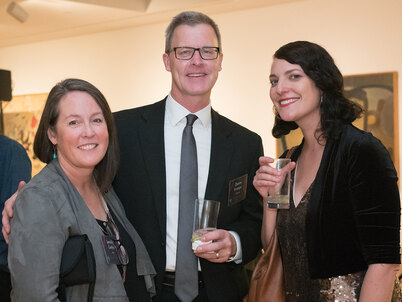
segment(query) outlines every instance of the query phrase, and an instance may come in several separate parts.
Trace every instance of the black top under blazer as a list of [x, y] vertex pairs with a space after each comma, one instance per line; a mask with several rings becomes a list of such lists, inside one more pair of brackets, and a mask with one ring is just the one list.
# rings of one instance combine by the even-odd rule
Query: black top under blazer
[[[306, 235], [310, 276], [314, 278], [324, 278], [342, 275], [366, 270], [368, 265], [376, 263], [400, 263], [400, 200], [397, 181], [397, 174], [388, 151], [379, 140], [368, 133], [358, 129], [352, 125], [345, 125], [339, 140], [328, 139], [324, 151], [320, 166], [313, 185], [312, 194], [308, 206], [306, 220]], [[296, 161], [302, 149], [302, 143], [296, 150], [292, 156], [292, 161]]]
[[[261, 138], [256, 134], [222, 116], [212, 109], [212, 141], [209, 173], [205, 198], [221, 201], [221, 208], [218, 220], [218, 228], [235, 231], [239, 234], [242, 246], [243, 264], [231, 263], [215, 264], [200, 258], [201, 267], [206, 290], [210, 301], [225, 302], [241, 301], [248, 291], [248, 284], [242, 265], [255, 258], [261, 246], [260, 238], [262, 211], [259, 194], [253, 187], [253, 178], [259, 166], [258, 158], [263, 154]], [[164, 277], [166, 260], [166, 180], [164, 142], [164, 133], [165, 99], [154, 104], [138, 108], [121, 111], [114, 114], [119, 138], [121, 159], [119, 169], [113, 185], [116, 192], [125, 208], [127, 216], [143, 240], [157, 272], [156, 281], [157, 295], [160, 291], [162, 281]], [[235, 205], [228, 207], [228, 199], [229, 181], [245, 174], [248, 175], [246, 199]]]

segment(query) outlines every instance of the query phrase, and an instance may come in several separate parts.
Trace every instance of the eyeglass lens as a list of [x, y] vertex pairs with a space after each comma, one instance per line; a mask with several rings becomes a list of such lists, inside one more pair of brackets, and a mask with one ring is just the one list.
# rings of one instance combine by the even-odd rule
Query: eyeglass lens
[[218, 47], [204, 47], [200, 48], [186, 47], [175, 47], [174, 50], [176, 58], [182, 60], [187, 60], [191, 59], [194, 55], [195, 51], [198, 51], [202, 59], [207, 60], [213, 60], [217, 58], [218, 57], [219, 49]]
[[129, 262], [128, 254], [127, 254], [126, 250], [122, 244], [121, 245], [120, 239], [119, 232], [116, 225], [113, 220], [108, 217], [108, 221], [107, 225], [111, 236], [114, 237], [114, 240], [118, 254], [119, 259], [122, 265], [127, 265]]
[[107, 227], [106, 225], [109, 234], [112, 238], [116, 247], [117, 255], [119, 259], [120, 263], [122, 267], [122, 271], [121, 271], [123, 283], [125, 282], [126, 276], [127, 266], [129, 262], [129, 257], [127, 252], [123, 245], [121, 244], [120, 239], [119, 232], [116, 225], [111, 217], [110, 218], [108, 214], [107, 221]]

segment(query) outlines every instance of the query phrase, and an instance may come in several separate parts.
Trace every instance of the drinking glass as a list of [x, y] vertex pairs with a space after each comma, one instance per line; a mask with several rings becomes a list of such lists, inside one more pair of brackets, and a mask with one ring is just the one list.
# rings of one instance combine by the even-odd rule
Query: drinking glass
[[[290, 204], [290, 200], [289, 196], [290, 192], [290, 170], [289, 172], [281, 176], [281, 181], [277, 185], [274, 192], [268, 195], [268, 200], [267, 204], [268, 208], [285, 209], [289, 209]], [[288, 158], [277, 158], [271, 166], [272, 166], [278, 170], [280, 170], [290, 163], [291, 160]]]
[[219, 213], [220, 207], [220, 202], [218, 201], [202, 199], [196, 199], [195, 203], [194, 220], [192, 240], [192, 247], [194, 251], [199, 245], [210, 243], [211, 241], [207, 242], [203, 242], [199, 239], [206, 233], [214, 230], [217, 228], [217, 221]]

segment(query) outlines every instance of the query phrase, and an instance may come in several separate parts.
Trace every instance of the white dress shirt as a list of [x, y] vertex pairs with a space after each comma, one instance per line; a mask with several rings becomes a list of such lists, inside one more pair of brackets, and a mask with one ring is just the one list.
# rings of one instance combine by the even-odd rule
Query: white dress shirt
[[[166, 271], [175, 271], [176, 259], [179, 201], [180, 162], [181, 156], [181, 147], [182, 135], [186, 122], [186, 116], [192, 113], [173, 99], [169, 93], [166, 101], [166, 105], [164, 127], [164, 138], [166, 171]], [[204, 198], [205, 194], [208, 177], [210, 160], [212, 127], [211, 116], [211, 106], [209, 105], [194, 114], [198, 117], [193, 124], [193, 134], [196, 142], [198, 166], [198, 198]], [[241, 261], [241, 248], [240, 239], [237, 233], [231, 232], [235, 237], [237, 244], [237, 254], [231, 260]]]

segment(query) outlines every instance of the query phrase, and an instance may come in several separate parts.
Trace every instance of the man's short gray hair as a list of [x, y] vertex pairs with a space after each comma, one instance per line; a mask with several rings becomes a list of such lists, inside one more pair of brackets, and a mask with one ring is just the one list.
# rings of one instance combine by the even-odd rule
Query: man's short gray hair
[[222, 48], [221, 41], [221, 37], [219, 29], [216, 23], [208, 16], [202, 13], [193, 11], [184, 11], [174, 17], [168, 26], [165, 33], [166, 40], [165, 41], [165, 53], [171, 53], [171, 45], [173, 37], [174, 30], [180, 25], [186, 25], [193, 26], [201, 24], [205, 24], [209, 25], [214, 29], [218, 42], [218, 46], [221, 52]]

